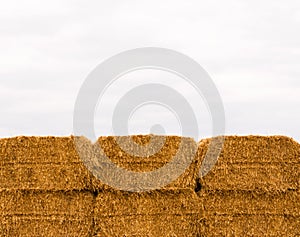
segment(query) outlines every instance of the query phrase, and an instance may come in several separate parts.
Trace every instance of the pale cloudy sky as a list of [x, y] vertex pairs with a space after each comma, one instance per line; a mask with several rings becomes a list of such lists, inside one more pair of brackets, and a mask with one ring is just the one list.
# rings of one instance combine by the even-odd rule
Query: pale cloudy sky
[[[300, 13], [300, 2], [296, 0], [279, 1], [275, 0], [183, 1], [142, 1], [85, 1], [81, 0], [23, 1], [1, 1], [0, 14], [0, 138], [19, 135], [70, 135], [73, 131], [73, 109], [79, 89], [89, 72], [104, 60], [122, 51], [140, 47], [163, 47], [173, 49], [185, 54], [196, 60], [212, 77], [222, 97], [226, 115], [226, 134], [254, 134], [269, 135], [278, 134], [290, 136], [300, 141]], [[161, 108], [147, 106], [133, 115], [130, 125], [131, 133], [147, 133], [152, 123], [161, 123], [166, 125], [168, 134], [177, 134], [179, 130], [173, 115]], [[121, 82], [119, 87], [112, 87], [111, 92], [106, 95], [106, 106], [101, 113], [96, 113], [95, 131], [97, 135], [110, 135], [108, 109], [112, 109], [116, 95], [124, 94], [124, 86]], [[163, 81], [176, 76], [146, 71], [141, 74], [126, 75], [134, 80], [138, 77], [147, 82], [152, 80]], [[211, 124], [207, 111], [201, 115], [199, 128], [204, 137], [208, 136]], [[201, 100], [188, 93], [191, 103], [202, 106]], [[183, 94], [189, 90], [180, 86]]]

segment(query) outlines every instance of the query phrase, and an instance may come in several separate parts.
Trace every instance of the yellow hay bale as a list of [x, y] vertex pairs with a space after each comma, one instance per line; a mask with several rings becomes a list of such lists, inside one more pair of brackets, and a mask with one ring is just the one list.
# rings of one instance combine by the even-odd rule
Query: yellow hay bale
[[[273, 163], [300, 163], [300, 146], [297, 142], [290, 138], [283, 136], [226, 136], [224, 140], [223, 149], [220, 156], [219, 161], [221, 164], [222, 162], [229, 163]], [[202, 142], [206, 144], [206, 147], [211, 141], [211, 139], [204, 139]]]
[[94, 197], [93, 193], [87, 191], [83, 192], [75, 191], [68, 191], [70, 192], [60, 191], [55, 192], [49, 191], [2, 191], [0, 194], [0, 214], [3, 215], [67, 215], [77, 217], [84, 218], [90, 215], [93, 209], [94, 201]]
[[[146, 145], [150, 140], [154, 141], [154, 144], [159, 143], [159, 139], [163, 136], [145, 135], [140, 135], [136, 136], [118, 137], [116, 142], [116, 138], [111, 136], [105, 137], [101, 137], [98, 139], [98, 143], [108, 158], [118, 166], [131, 171], [140, 172], [147, 172], [159, 169], [160, 168], [170, 162], [178, 152], [181, 145], [182, 151], [179, 156], [181, 161], [191, 160], [190, 165], [179, 177], [167, 186], [164, 188], [194, 188], [196, 184], [198, 158], [197, 155], [197, 144], [193, 139], [189, 138], [174, 136], [169, 136], [165, 137], [165, 141], [161, 149], [152, 155], [153, 149], [151, 147], [147, 150], [145, 155], [142, 157], [129, 154], [127, 151], [133, 151], [133, 145], [129, 142], [134, 140], [137, 144]], [[103, 189], [103, 183], [97, 179], [93, 179], [92, 182], [94, 190], [99, 190]], [[125, 151], [121, 148], [118, 142], [127, 149]], [[178, 163], [179, 167], [182, 163]], [[158, 144], [157, 147], [161, 147]]]
[[155, 236], [165, 236], [169, 237], [180, 236], [190, 237], [199, 236], [205, 236], [206, 233], [203, 222], [205, 221], [195, 216], [188, 216], [172, 215], [160, 214], [158, 215], [129, 216], [125, 217], [110, 217], [104, 218], [101, 222], [99, 221], [95, 227], [95, 232], [96, 236]]
[[[0, 190], [75, 190], [87, 190], [91, 188], [91, 175], [82, 162], [77, 154], [72, 137], [67, 138], [43, 137], [15, 137], [17, 138], [4, 139], [0, 139]], [[91, 145], [83, 140], [84, 146], [88, 151]]]
[[74, 144], [73, 137], [38, 137], [30, 136], [32, 137], [19, 136], [21, 137], [8, 138], [4, 138], [0, 139], [0, 155], [2, 164], [16, 164], [14, 163], [22, 164], [26, 163], [27, 164], [35, 163], [42, 164], [53, 164], [81, 162], [80, 158], [77, 153]]
[[211, 171], [208, 175], [207, 175], [200, 181], [203, 186], [203, 189], [214, 190], [253, 190], [276, 191], [285, 191], [291, 189], [298, 190], [300, 185], [300, 174], [299, 172], [300, 164], [294, 164], [278, 163], [274, 164], [254, 163], [248, 164], [242, 163], [244, 164], [217, 164]]
[[1, 167], [0, 174], [0, 190], [67, 190], [87, 190], [91, 188], [90, 175], [85, 166], [81, 163], [74, 164], [22, 164], [6, 165]]
[[299, 227], [300, 225], [300, 218], [298, 217], [283, 215], [273, 215], [269, 214], [261, 215], [218, 215], [206, 216], [207, 223], [206, 231], [203, 236], [298, 236], [300, 233]]
[[198, 202], [197, 197], [194, 191], [189, 189], [178, 190], [162, 190], [145, 193], [115, 192], [108, 192], [99, 193], [97, 198], [94, 217], [95, 219], [95, 227], [98, 233], [107, 234], [110, 236], [131, 236], [138, 235], [161, 236], [195, 236], [201, 233], [202, 229], [201, 223], [203, 208], [200, 202]]
[[7, 218], [8, 222], [7, 226], [8, 228], [4, 231], [5, 235], [3, 236], [24, 236], [28, 237], [35, 236], [50, 236], [48, 237], [57, 236], [92, 236], [93, 232], [92, 221], [87, 219], [79, 219], [68, 216], [35, 216], [29, 215], [31, 216], [20, 215], [22, 216], [12, 216]]
[[[255, 136], [250, 136], [242, 137], [230, 136], [225, 138], [223, 149], [216, 163], [208, 174], [201, 179], [201, 183], [204, 189], [215, 190], [257, 190], [274, 191], [279, 190], [283, 191], [291, 189], [298, 190], [299, 186], [300, 175], [299, 171], [300, 165], [300, 145], [291, 139], [280, 136], [265, 137]], [[201, 142], [202, 157], [197, 160], [203, 160], [211, 140], [207, 139]]]
[[198, 194], [200, 199], [199, 201], [204, 207], [206, 214], [211, 215], [260, 215], [264, 214], [277, 215], [283, 215], [300, 216], [300, 193], [295, 191], [279, 192], [269, 192], [247, 191], [232, 190], [228, 191], [220, 190], [222, 191], [207, 191], [201, 190]]
[[19, 191], [14, 192], [10, 191], [2, 191], [0, 194], [0, 217], [2, 220], [0, 231], [1, 236], [86, 236], [90, 236], [93, 230], [93, 219], [94, 195], [89, 192], [83, 192], [75, 191], [71, 192]]

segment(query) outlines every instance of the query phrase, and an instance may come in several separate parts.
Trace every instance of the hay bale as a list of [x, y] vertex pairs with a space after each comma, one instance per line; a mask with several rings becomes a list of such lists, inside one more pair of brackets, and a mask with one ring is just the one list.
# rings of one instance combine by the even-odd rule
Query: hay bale
[[161, 214], [153, 216], [149, 215], [138, 216], [116, 217], [103, 218], [101, 223], [98, 222], [95, 231], [96, 236], [136, 236], [165, 236], [169, 237], [182, 236], [190, 237], [199, 236], [205, 236], [204, 221], [205, 220], [197, 218], [194, 216], [180, 216], [174, 215]]
[[[100, 137], [96, 146], [100, 145], [107, 157], [118, 166], [131, 171], [140, 172], [149, 172], [160, 168], [170, 162], [178, 152], [180, 145], [184, 149], [179, 159], [184, 162], [189, 159], [191, 160], [191, 164], [179, 177], [164, 188], [172, 189], [175, 188], [195, 188], [196, 183], [198, 159], [197, 154], [197, 144], [193, 139], [189, 138], [174, 136], [165, 136], [165, 141], [161, 149], [157, 152], [153, 154], [151, 146], [145, 153], [143, 157], [131, 155], [120, 147], [116, 139], [127, 149], [125, 150], [133, 151], [134, 147], [130, 141], [134, 141], [138, 144], [143, 145], [147, 145], [150, 139], [157, 143], [163, 136], [145, 135], [134, 136], [114, 137], [110, 136], [106, 137]], [[103, 183], [93, 177], [92, 182], [94, 190], [99, 190], [103, 189]], [[177, 164], [181, 166], [181, 163]]]
[[1, 215], [71, 215], [82, 218], [90, 215], [93, 208], [94, 201], [94, 197], [93, 193], [86, 191], [82, 192], [76, 191], [67, 191], [69, 192], [61, 191], [52, 192], [50, 191], [2, 191], [0, 194], [0, 211]]
[[74, 163], [72, 164], [20, 164], [6, 165], [1, 167], [0, 176], [0, 190], [54, 190], [52, 191], [61, 190], [89, 190], [91, 185], [90, 180], [90, 174], [82, 163]]
[[[300, 163], [300, 144], [295, 141], [291, 138], [283, 136], [225, 136], [223, 147], [218, 163], [223, 163], [251, 163]], [[205, 139], [201, 141], [207, 147], [212, 139]], [[208, 149], [203, 146], [202, 150], [203, 149]]]
[[[75, 190], [87, 190], [91, 189], [91, 175], [82, 162], [78, 155], [73, 141], [74, 137], [15, 137], [16, 138], [0, 139], [0, 190]], [[93, 146], [84, 139], [82, 139], [83, 147], [88, 151]]]
[[99, 236], [146, 236], [196, 236], [204, 231], [201, 224], [202, 220], [202, 213], [203, 208], [196, 195], [191, 189], [182, 189], [170, 190], [165, 190], [153, 191], [145, 193], [136, 193], [116, 191], [114, 192], [103, 192], [98, 194], [96, 202], [94, 218], [96, 231]]
[[71, 192], [19, 191], [14, 192], [10, 191], [2, 191], [0, 194], [0, 216], [3, 221], [0, 229], [0, 233], [6, 233], [1, 236], [69, 236], [90, 236], [93, 230], [93, 220], [92, 222], [93, 215], [94, 195], [89, 192], [81, 192], [75, 191]]
[[[230, 136], [232, 137], [226, 137], [222, 152], [217, 162], [210, 172], [204, 177], [200, 181], [204, 189], [213, 190], [246, 190], [285, 191], [290, 189], [299, 190], [300, 185], [299, 181], [300, 177], [299, 169], [300, 165], [300, 145], [291, 139], [284, 137], [277, 136], [271, 137], [260, 137], [256, 136], [242, 137]], [[206, 150], [209, 144], [210, 138], [201, 143], [201, 149]], [[203, 161], [203, 157], [198, 159]]]
[[269, 192], [247, 191], [234, 190], [224, 191], [225, 190], [217, 191], [208, 191], [202, 190], [197, 193], [200, 199], [200, 203], [204, 206], [204, 211], [206, 215], [268, 215], [282, 215], [299, 216], [300, 212], [300, 192], [290, 190], [286, 192]]
[[[300, 234], [300, 208], [299, 204], [300, 192], [299, 186], [300, 176], [299, 170], [300, 166], [300, 145], [291, 139], [279, 136], [269, 137], [252, 136], [242, 137], [231, 136], [225, 138], [225, 142], [220, 156], [217, 162], [211, 171], [204, 177], [200, 178], [202, 189], [198, 194], [201, 203], [203, 203], [206, 228], [205, 236], [296, 236]], [[210, 142], [210, 138], [201, 142], [202, 158], [205, 153]]]
[[299, 216], [297, 217], [285, 215], [278, 215], [267, 214], [263, 215], [212, 215], [206, 217], [206, 231], [203, 236], [298, 236], [300, 233], [299, 228], [300, 224], [300, 220]]
[[38, 137], [32, 136], [28, 137], [24, 136], [17, 137], [9, 138], [4, 138], [0, 139], [0, 158], [1, 156], [0, 164], [37, 164], [62, 164], [77, 163], [81, 162], [74, 145], [74, 137], [55, 137], [51, 136], [45, 137]]
[[217, 164], [211, 171], [211, 172], [200, 181], [204, 189], [209, 190], [245, 190], [252, 191], [256, 190], [271, 191], [285, 191], [291, 189], [295, 190], [299, 190], [300, 184], [300, 174], [299, 172], [300, 164], [290, 164], [282, 163], [270, 164], [258, 163], [244, 164]]
[[79, 219], [68, 216], [25, 216], [14, 216], [7, 218], [8, 222], [7, 227], [8, 228], [4, 230], [5, 236], [23, 236], [27, 237], [36, 236], [47, 236], [51, 237], [56, 236], [77, 236], [92, 236], [93, 230], [91, 224], [91, 220], [83, 219]]

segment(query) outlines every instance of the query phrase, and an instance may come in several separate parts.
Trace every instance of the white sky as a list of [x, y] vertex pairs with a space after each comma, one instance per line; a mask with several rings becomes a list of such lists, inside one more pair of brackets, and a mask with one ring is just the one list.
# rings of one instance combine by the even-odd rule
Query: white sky
[[[141, 47], [164, 47], [179, 51], [195, 59], [212, 77], [222, 97], [226, 114], [226, 134], [253, 134], [270, 135], [277, 134], [291, 136], [300, 142], [300, 32], [300, 0], [279, 1], [275, 0], [183, 1], [85, 1], [81, 0], [23, 1], [1, 1], [0, 12], [0, 138], [19, 135], [71, 135], [73, 130], [73, 110], [76, 97], [81, 85], [89, 72], [104, 60], [124, 50]], [[166, 124], [168, 133], [178, 133], [178, 127], [173, 117], [166, 111], [149, 106], [137, 112], [130, 124], [130, 128], [133, 133], [146, 133], [152, 121], [156, 123], [161, 120], [162, 124]], [[96, 135], [106, 135], [110, 133], [108, 112], [96, 116]], [[200, 127], [204, 137], [209, 136], [210, 120], [204, 112]], [[147, 81], [151, 80], [150, 75], [156, 80], [164, 80], [165, 74], [146, 73], [137, 75]], [[123, 87], [119, 86], [114, 93], [106, 95], [108, 106], [114, 96], [122, 94]], [[198, 100], [190, 96], [191, 104]]]

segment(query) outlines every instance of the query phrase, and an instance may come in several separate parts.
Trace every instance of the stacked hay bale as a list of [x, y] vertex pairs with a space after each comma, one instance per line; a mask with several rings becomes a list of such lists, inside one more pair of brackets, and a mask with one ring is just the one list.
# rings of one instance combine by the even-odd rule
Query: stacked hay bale
[[143, 193], [133, 193], [117, 191], [107, 192], [100, 192], [97, 198], [95, 213], [95, 223], [97, 236], [197, 236], [204, 232], [202, 221], [202, 217], [203, 209], [198, 201], [194, 191], [187, 189], [162, 190]]
[[[198, 194], [204, 206], [207, 229], [205, 236], [213, 236], [217, 235], [226, 236], [295, 236], [300, 234], [300, 193], [299, 189], [300, 185], [300, 148], [299, 144], [288, 138], [279, 136], [269, 137], [258, 137], [254, 136], [240, 137], [226, 137], [222, 153], [213, 169], [205, 177], [201, 179], [202, 189]], [[210, 140], [208, 139], [200, 143], [203, 150], [207, 149]]]
[[1, 225], [0, 232], [0, 236], [88, 236], [91, 234], [94, 197], [91, 191], [91, 178], [89, 173], [86, 169], [77, 155], [72, 138], [44, 137], [18, 137], [7, 139], [0, 139], [0, 221]]
[[[114, 162], [123, 168], [138, 172], [143, 172], [155, 170], [170, 162], [178, 150], [179, 145], [183, 145], [184, 150], [182, 160], [189, 156], [191, 157], [192, 163], [188, 169], [178, 178], [173, 182], [167, 186], [158, 190], [140, 193], [110, 190], [101, 190], [102, 186], [101, 182], [93, 179], [93, 185], [96, 189], [98, 193], [95, 209], [95, 230], [98, 236], [195, 236], [199, 235], [204, 231], [202, 223], [203, 208], [197, 197], [195, 191], [196, 179], [197, 175], [196, 168], [198, 164], [196, 155], [197, 149], [197, 144], [193, 139], [170, 136], [166, 139], [163, 147], [157, 152], [152, 155], [142, 157], [130, 155], [120, 148], [113, 137], [103, 137], [99, 138], [98, 142], [105, 151], [106, 155]], [[131, 139], [141, 145], [146, 145], [152, 139], [159, 139], [159, 136], [134, 136], [132, 137], [122, 137], [122, 147], [126, 146], [126, 150], [133, 150]]]
[[[96, 144], [91, 144], [86, 138], [79, 138], [81, 150], [89, 157], [95, 158], [99, 144], [110, 159], [120, 167], [139, 172], [145, 172], [155, 170], [170, 162], [177, 151], [179, 144], [183, 144], [184, 152], [181, 156], [181, 160], [191, 156], [198, 146], [198, 152], [188, 169], [174, 181], [165, 187], [158, 190], [140, 193], [124, 191], [119, 191], [104, 184], [95, 178], [88, 170], [79, 156], [74, 141], [74, 137], [63, 138], [53, 137], [19, 137], [0, 140], [0, 236], [219, 236], [266, 236], [295, 236], [300, 234], [299, 170], [300, 160], [300, 145], [287, 137], [226, 137], [223, 150], [217, 163], [207, 175], [197, 180], [197, 176], [211, 139], [202, 140], [198, 145], [191, 139], [169, 136], [160, 150], [152, 155], [151, 150], [142, 157], [130, 155], [119, 147], [115, 137], [101, 137]], [[150, 136], [119, 137], [127, 150], [133, 150], [131, 139], [142, 146], [160, 137]]]
[[[77, 152], [74, 137], [66, 138], [44, 137], [18, 137], [7, 139], [0, 139], [0, 167], [1, 171], [0, 184], [0, 236], [7, 236], [116, 236], [149, 235], [156, 236], [160, 235], [167, 236], [179, 235], [194, 236], [201, 232], [201, 204], [195, 200], [196, 195], [193, 190], [196, 178], [196, 155], [191, 166], [180, 177], [163, 189], [145, 193], [137, 193], [117, 191], [93, 177], [84, 165]], [[144, 157], [138, 157], [129, 155], [118, 147], [114, 137], [101, 137], [98, 142], [109, 158], [119, 166], [139, 172], [154, 170], [169, 162], [177, 151], [179, 145], [184, 144], [184, 153], [181, 158], [183, 159], [197, 149], [197, 144], [191, 139], [172, 136], [166, 138], [166, 143], [158, 153]], [[98, 144], [92, 145], [87, 139], [79, 138], [81, 149], [91, 157], [93, 157]], [[129, 140], [133, 139], [140, 144], [145, 144], [152, 138], [159, 138], [155, 136], [135, 136], [133, 137], [123, 137], [125, 147], [131, 149]]]

